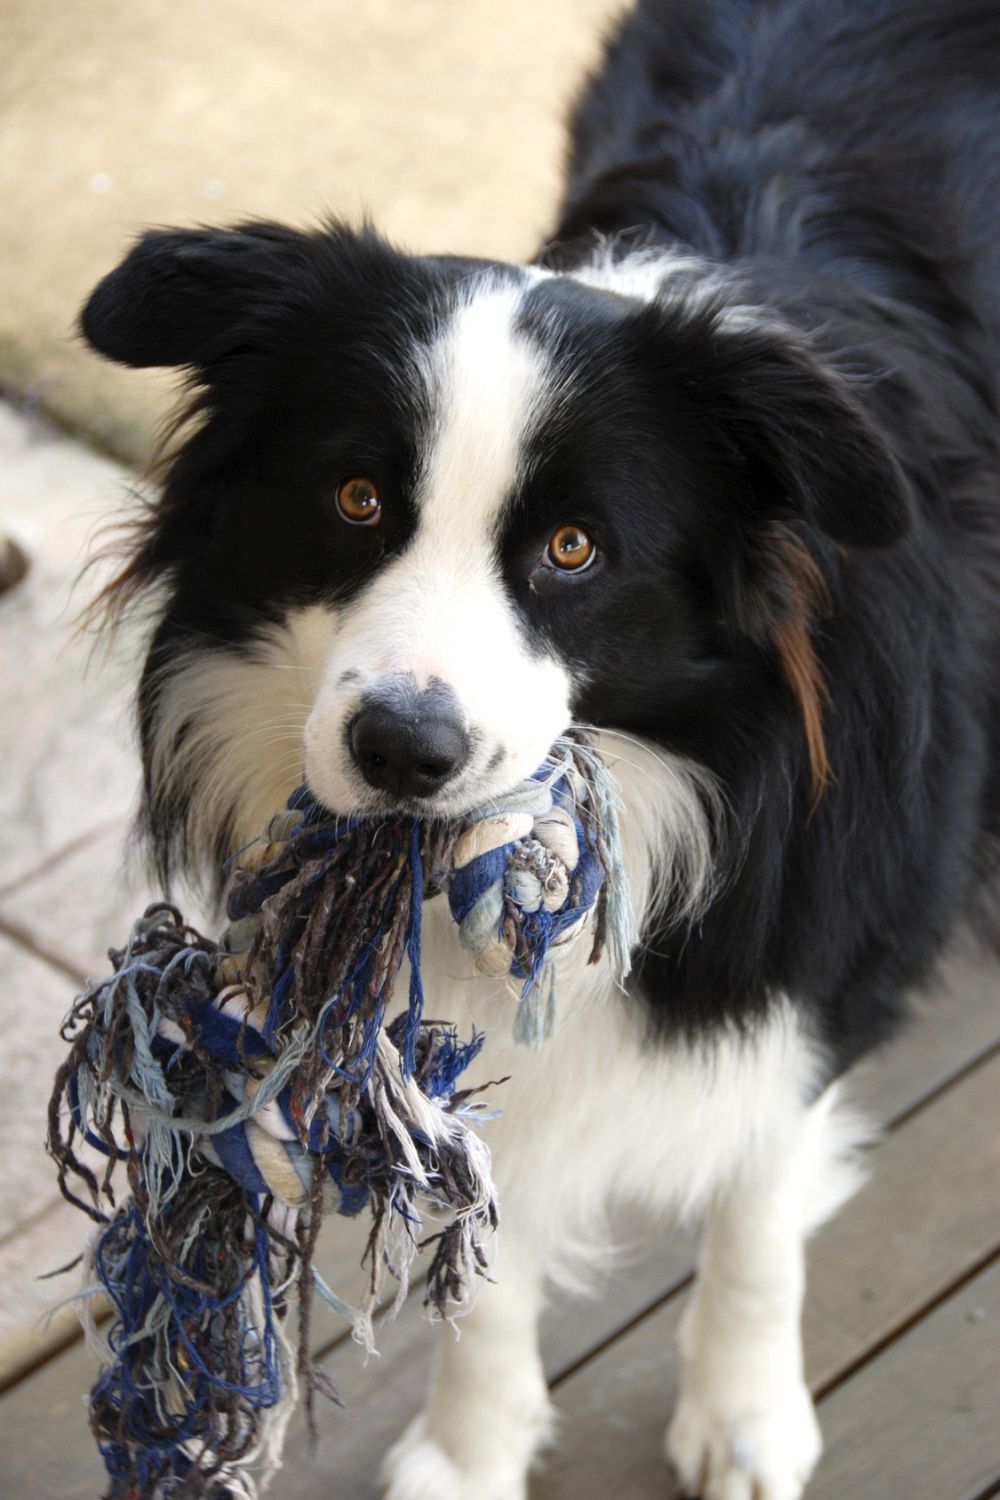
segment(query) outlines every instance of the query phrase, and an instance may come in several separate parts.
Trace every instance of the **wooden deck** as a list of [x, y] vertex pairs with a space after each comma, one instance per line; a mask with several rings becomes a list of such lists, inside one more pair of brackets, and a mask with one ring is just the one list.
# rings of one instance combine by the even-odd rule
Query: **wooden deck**
[[[950, 986], [886, 1057], [866, 1063], [854, 1079], [854, 1094], [886, 1127], [872, 1158], [870, 1183], [812, 1244], [805, 1333], [809, 1378], [818, 1398], [827, 1451], [808, 1494], [811, 1500], [982, 1500], [1000, 1493], [1000, 984], [996, 972], [962, 962], [953, 966]], [[690, 1277], [690, 1244], [678, 1237], [625, 1265], [594, 1302], [551, 1311], [545, 1339], [547, 1365], [562, 1420], [558, 1443], [532, 1485], [532, 1500], [667, 1500], [677, 1493], [660, 1453], [661, 1435], [677, 1382], [673, 1336]], [[433, 1332], [412, 1307], [380, 1334], [381, 1356], [367, 1365], [334, 1322], [321, 1320], [317, 1345], [350, 1410], [325, 1409], [319, 1449], [310, 1455], [300, 1425], [290, 1435], [285, 1468], [271, 1490], [277, 1500], [367, 1500], [377, 1494], [374, 1477], [380, 1455], [418, 1404]], [[8, 1500], [92, 1500], [102, 1492], [102, 1475], [85, 1422], [82, 1401], [92, 1370], [78, 1342], [12, 1387], [0, 1402], [0, 1494]], [[355, 1280], [360, 1226], [337, 1220], [326, 1235], [324, 1273], [338, 1285]]]

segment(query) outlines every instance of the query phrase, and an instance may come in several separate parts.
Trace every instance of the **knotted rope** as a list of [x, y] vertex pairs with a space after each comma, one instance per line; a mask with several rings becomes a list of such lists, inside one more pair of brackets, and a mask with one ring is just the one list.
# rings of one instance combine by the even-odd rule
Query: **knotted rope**
[[[433, 1243], [425, 1301], [442, 1318], [465, 1309], [488, 1266], [487, 1241], [498, 1220], [487, 1146], [469, 1126], [483, 1106], [457, 1080], [484, 1043], [479, 1033], [463, 1044], [447, 1024], [425, 1021], [420, 956], [422, 902], [444, 889], [463, 942], [483, 972], [522, 980], [514, 1034], [537, 1044], [551, 1031], [554, 1001], [551, 950], [591, 926], [593, 962], [607, 949], [615, 972], [625, 974], [633, 938], [610, 779], [590, 742], [577, 733], [556, 743], [548, 764], [501, 801], [456, 825], [401, 816], [376, 822], [333, 818], [302, 788], [233, 864], [225, 933], [218, 943], [200, 935], [166, 902], [149, 907], [123, 950], [111, 952], [115, 973], [78, 996], [62, 1034], [72, 1043], [50, 1103], [49, 1143], [64, 1194], [98, 1221], [86, 1256], [89, 1279], [110, 1301], [115, 1315], [90, 1403], [91, 1423], [108, 1469], [113, 1500], [225, 1494], [250, 1500], [280, 1461], [282, 1436], [301, 1382], [337, 1397], [309, 1358], [309, 1317], [313, 1288], [353, 1323], [355, 1338], [372, 1348], [372, 1317], [386, 1270], [398, 1280], [396, 1307], [406, 1296], [411, 1262], [421, 1243]], [[369, 1284], [361, 1308], [350, 1309], [318, 1278], [311, 1261], [324, 1209], [356, 1214], [367, 1206], [373, 1219], [365, 1257]], [[409, 962], [408, 1007], [385, 1024], [403, 959]], [[76, 1153], [80, 1137], [106, 1155], [100, 1177]], [[443, 1226], [423, 1242], [418, 1198], [431, 1206]], [[298, 1344], [293, 1351], [284, 1328], [293, 1290], [299, 1301]], [[118, 1207], [113, 1184], [124, 1171], [130, 1196]], [[86, 1188], [89, 1202], [73, 1193], [71, 1177]]]

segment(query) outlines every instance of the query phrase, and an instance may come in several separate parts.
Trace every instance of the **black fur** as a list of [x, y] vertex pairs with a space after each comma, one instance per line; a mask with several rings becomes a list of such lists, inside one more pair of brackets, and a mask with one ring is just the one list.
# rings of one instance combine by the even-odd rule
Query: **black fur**
[[[993, 872], [1000, 819], [1000, 689], [996, 678], [1000, 625], [997, 375], [1000, 355], [1000, 13], [990, 4], [943, 0], [671, 1], [642, 4], [621, 26], [602, 67], [576, 108], [566, 203], [545, 259], [566, 268], [591, 254], [593, 229], [627, 242], [683, 244], [724, 264], [752, 301], [770, 307], [851, 377], [851, 387], [905, 473], [916, 510], [910, 536], [879, 556], [809, 545], [823, 566], [833, 605], [815, 633], [832, 704], [824, 719], [834, 782], [809, 817], [800, 756], [770, 691], [730, 659], [719, 664], [722, 693], [685, 705], [683, 734], [694, 753], [718, 770], [748, 841], [740, 865], [696, 934], [655, 935], [642, 965], [647, 991], [667, 1018], [739, 1016], [775, 986], [807, 999], [841, 1065], [888, 1031], [906, 987], [923, 978], [950, 930]], [[845, 427], [816, 413], [811, 453], [843, 500], [878, 503], [878, 481], [857, 489], [843, 469]], [[759, 423], [784, 449], [793, 381], [775, 382], [746, 369]], [[670, 721], [657, 727], [665, 743], [676, 740]]]
[[[572, 409], [538, 435], [531, 472], [497, 547], [507, 587], [528, 626], [589, 675], [575, 707], [580, 717], [648, 737], [711, 768], [729, 804], [720, 894], [696, 926], [649, 934], [639, 973], [659, 1029], [686, 1032], [755, 1016], [778, 990], [808, 1009], [837, 1069], [883, 1037], [992, 872], [1000, 820], [1000, 601], [997, 377], [1000, 335], [1000, 11], [960, 0], [646, 0], [624, 21], [575, 112], [567, 198], [541, 261], [569, 272], [593, 258], [598, 230], [621, 257], [638, 246], [688, 249], [717, 267], [719, 290], [644, 305], [567, 280], [545, 280], [525, 295], [522, 330], [578, 380]], [[148, 235], [91, 298], [82, 326], [95, 348], [126, 363], [192, 366], [202, 426], [179, 453], [137, 555], [136, 578], [166, 585], [167, 602], [147, 668], [141, 711], [148, 741], [160, 672], [205, 638], [243, 652], [293, 604], [348, 598], [413, 533], [412, 481], [428, 419], [407, 376], [409, 351], [442, 317], [454, 284], [480, 263], [398, 255], [374, 235], [333, 227], [309, 235], [267, 225]], [[799, 707], [777, 653], [775, 629], [790, 620], [806, 630], [821, 668], [830, 781], [818, 798]], [[386, 529], [331, 538], [327, 509], [338, 474], [360, 456], [392, 502]], [[541, 575], [533, 564], [551, 527], [571, 519], [600, 538], [601, 566], [575, 580]], [[184, 814], [148, 784], [149, 820], [165, 866], [175, 854]], [[811, 559], [824, 585], [807, 611], [778, 559], [790, 547]], [[725, 326], [735, 302], [770, 314]]]

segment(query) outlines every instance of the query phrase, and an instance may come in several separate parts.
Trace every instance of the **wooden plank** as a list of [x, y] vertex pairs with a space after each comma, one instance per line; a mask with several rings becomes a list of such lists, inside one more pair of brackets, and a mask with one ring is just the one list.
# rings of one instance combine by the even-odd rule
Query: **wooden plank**
[[[380, 1454], [419, 1403], [431, 1346], [431, 1331], [408, 1309], [398, 1325], [379, 1338], [383, 1356], [364, 1368], [354, 1347], [338, 1349], [327, 1363], [355, 1415], [323, 1414], [323, 1437], [315, 1464], [305, 1452], [300, 1427], [289, 1439], [289, 1463], [276, 1494], [289, 1497], [321, 1494], [324, 1483], [353, 1500], [375, 1493], [370, 1480]], [[64, 1500], [92, 1500], [100, 1486], [100, 1470], [83, 1417], [82, 1398], [92, 1379], [92, 1369], [79, 1347], [65, 1354], [0, 1400], [0, 1432], [17, 1433], [17, 1441], [0, 1442], [0, 1492], [50, 1494]], [[969, 1001], [942, 1009], [916, 1026], [902, 1046], [870, 1067], [876, 1097], [894, 1111], [935, 1088], [984, 1047], [995, 1034], [993, 997], [988, 985], [980, 984]], [[689, 1256], [675, 1247], [673, 1254], [652, 1254], [638, 1264], [623, 1267], [599, 1303], [578, 1305], [549, 1325], [547, 1368], [556, 1376], [610, 1336], [684, 1273]], [[665, 1331], [675, 1314], [668, 1309], [664, 1326], [653, 1336], [654, 1358], [647, 1383], [655, 1398], [654, 1451], [671, 1392], [671, 1345]], [[858, 1272], [856, 1286], [881, 1288], [871, 1276], [892, 1250], [886, 1239], [899, 1229], [879, 1211], [871, 1231], [862, 1225], [856, 1235], [863, 1243], [874, 1234], [867, 1270]], [[622, 1416], [609, 1396], [590, 1416], [596, 1444], [625, 1448], [618, 1433]], [[920, 1120], [947, 1106], [947, 1094], [879, 1150], [879, 1179], [888, 1183], [895, 1141], [909, 1141]], [[345, 1252], [345, 1234], [360, 1227], [334, 1221], [328, 1237], [334, 1259], [323, 1274], [336, 1275], [337, 1257], [361, 1253], [358, 1245]], [[884, 1297], [860, 1291], [855, 1297], [862, 1307], [892, 1317], [902, 1289], [897, 1282]], [[629, 1338], [593, 1362], [612, 1382], [621, 1347], [633, 1359], [631, 1339], [654, 1320], [648, 1318]], [[564, 1388], [575, 1406], [589, 1365]], [[663, 1465], [657, 1451], [650, 1472], [662, 1498]], [[961, 1240], [968, 1205], [964, 1203], [955, 1223], [956, 1244]], [[575, 1411], [568, 1419], [566, 1450], [574, 1444]], [[854, 1348], [859, 1334], [853, 1309], [847, 1321]], [[635, 1388], [624, 1394], [625, 1409], [637, 1405]], [[934, 1224], [942, 1231], [948, 1220], [935, 1208]], [[949, 1127], [931, 1127], [941, 1146]], [[843, 1218], [823, 1234], [843, 1234]], [[843, 1216], [860, 1212], [861, 1198]], [[821, 1297], [823, 1282], [817, 1273], [813, 1280]], [[60, 1444], [52, 1445], [51, 1432], [60, 1431]], [[329, 1332], [336, 1333], [339, 1324], [331, 1317]], [[843, 1240], [837, 1239], [837, 1254], [845, 1253]], [[915, 1201], [923, 1202], [924, 1182]], [[928, 1177], [933, 1164], [923, 1162]]]
[[820, 1408], [827, 1448], [808, 1494], [810, 1500], [843, 1500], [844, 1495], [871, 1496], [886, 1500], [971, 1500], [1000, 1475], [1000, 1264], [995, 1263], [931, 1313], [826, 1400]]
[[[301, 1412], [294, 1420], [288, 1441], [286, 1466], [275, 1486], [276, 1500], [316, 1500], [317, 1495], [330, 1494], [337, 1500], [375, 1500], [378, 1495], [377, 1472], [381, 1458], [421, 1404], [435, 1342], [441, 1331], [413, 1316], [415, 1309], [407, 1307], [396, 1325], [387, 1328], [379, 1338], [380, 1357], [364, 1366], [353, 1348], [340, 1347], [325, 1363], [347, 1405], [347, 1414], [320, 1409], [321, 1437], [315, 1454], [309, 1451]], [[610, 1289], [601, 1301], [556, 1304], [545, 1319], [543, 1352], [549, 1379], [576, 1365], [593, 1347], [647, 1307], [666, 1285], [680, 1284], [690, 1269], [691, 1242], [686, 1238], [641, 1261], [624, 1265], [610, 1279]]]
[[[346, 1413], [318, 1402], [322, 1433], [317, 1464], [333, 1473], [333, 1481], [321, 1479], [308, 1452], [301, 1413], [294, 1421], [287, 1444], [288, 1464], [274, 1491], [283, 1500], [313, 1500], [323, 1482], [332, 1482], [335, 1495], [355, 1500], [378, 1494], [374, 1481], [378, 1455], [385, 1451], [420, 1402], [437, 1332], [418, 1312], [419, 1294], [414, 1295], [395, 1324], [382, 1324], [378, 1335], [379, 1355], [366, 1363], [355, 1346], [341, 1342], [324, 1362], [348, 1407]], [[79, 1344], [9, 1392], [0, 1402], [0, 1494], [58, 1496], [60, 1500], [92, 1500], [100, 1491], [103, 1472], [86, 1423], [83, 1399], [93, 1379], [93, 1366]], [[546, 1319], [546, 1368], [552, 1376], [581, 1359], [596, 1343], [643, 1310], [686, 1274], [690, 1263], [690, 1243], [681, 1237], [670, 1248], [637, 1262], [626, 1261], [611, 1280], [615, 1295], [600, 1302], [557, 1306]], [[50, 1441], [53, 1430], [61, 1434], [58, 1446]]]
[[645, 1225], [645, 1253], [640, 1255], [635, 1248], [607, 1275], [598, 1282], [590, 1299], [556, 1294], [543, 1316], [541, 1336], [545, 1372], [550, 1383], [559, 1379], [589, 1353], [627, 1325], [653, 1309], [665, 1296], [688, 1280], [693, 1271], [697, 1237], [693, 1229], [653, 1229]]
[[[555, 1294], [543, 1317], [543, 1339], [546, 1373], [553, 1380], [592, 1347], [647, 1310], [689, 1275], [694, 1259], [695, 1236], [690, 1230], [657, 1236], [651, 1253], [649, 1225], [634, 1221], [621, 1230], [621, 1250], [614, 1267], [596, 1286], [594, 1300]], [[357, 1303], [367, 1273], [359, 1266], [369, 1228], [366, 1214], [357, 1219], [324, 1225], [315, 1264], [326, 1281], [350, 1302]], [[313, 1348], [324, 1359], [338, 1343], [350, 1337], [350, 1327], [317, 1296], [313, 1316]], [[414, 1317], [422, 1305], [422, 1271], [424, 1255], [415, 1262], [414, 1288], [411, 1294]], [[393, 1284], [387, 1280], [387, 1291], [391, 1294]]]
[[885, 1049], [863, 1060], [845, 1080], [851, 1099], [880, 1123], [888, 1122], [924, 1096], [945, 1084], [949, 1078], [1000, 1040], [1000, 964], [966, 952], [956, 951], [949, 959], [936, 986], [913, 1001], [913, 1019]]
[[994, 1058], [887, 1138], [872, 1154], [870, 1181], [842, 1213], [818, 1231], [810, 1246], [809, 1283], [804, 1322], [808, 1377], [813, 1388], [825, 1385], [834, 1373], [886, 1335], [937, 1289], [976, 1263], [984, 1251], [1000, 1240], [1000, 1194], [984, 1187], [1000, 1178], [1000, 1057]]
[[[887, 1337], [939, 1292], [977, 1263], [986, 1248], [1000, 1243], [1000, 1199], [982, 1185], [995, 1179], [1000, 1160], [1000, 1134], [996, 1126], [1000, 1096], [1000, 1058], [930, 1105], [877, 1150], [872, 1182], [813, 1243], [805, 1325], [808, 1372], [814, 1386], [827, 1384], [839, 1371]], [[683, 1299], [673, 1298], [560, 1386], [557, 1401], [564, 1415], [559, 1448], [536, 1486], [539, 1500], [662, 1497], [670, 1491], [660, 1440], [677, 1390], [677, 1365], [674, 1340]], [[852, 1493], [904, 1497], [907, 1491], [863, 1488]]]

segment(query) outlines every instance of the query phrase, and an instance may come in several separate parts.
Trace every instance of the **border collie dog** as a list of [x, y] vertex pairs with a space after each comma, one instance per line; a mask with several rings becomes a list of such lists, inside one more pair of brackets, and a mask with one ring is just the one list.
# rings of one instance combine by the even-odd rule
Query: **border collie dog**
[[81, 326], [94, 349], [127, 365], [187, 367], [194, 417], [139, 528], [111, 602], [152, 589], [159, 611], [139, 694], [147, 827], [162, 873], [216, 871], [304, 778], [332, 811], [460, 816], [531, 774], [568, 724], [592, 725], [621, 790], [626, 861], [642, 939], [625, 992], [573, 948], [560, 959], [556, 1034], [536, 1053], [510, 1043], [511, 1002], [500, 981], [474, 977], [440, 901], [426, 912], [427, 988], [438, 1013], [489, 1032], [479, 1076], [511, 1075], [488, 1133], [504, 1213], [497, 1269], [456, 1339], [446, 1329], [425, 1407], [385, 1460], [390, 1500], [517, 1500], [551, 1422], [535, 1327], [546, 1283], [585, 1281], [606, 1253], [609, 1209], [619, 1200], [707, 1219], [698, 1280], [682, 1328], [683, 1384], [665, 1446], [688, 1491], [721, 1500], [793, 1500], [821, 1451], [799, 1345], [804, 1236], [850, 1190], [852, 1127], [836, 1078], [891, 1033], [955, 927], [975, 916], [1000, 834], [1000, 420], [1000, 9], [983, 0], [643, 0], [620, 24], [574, 112], [566, 198], [548, 245], [532, 265], [400, 253], [368, 228], [301, 231], [270, 223], [147, 233], [91, 296]]

